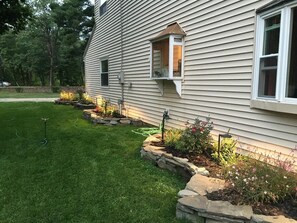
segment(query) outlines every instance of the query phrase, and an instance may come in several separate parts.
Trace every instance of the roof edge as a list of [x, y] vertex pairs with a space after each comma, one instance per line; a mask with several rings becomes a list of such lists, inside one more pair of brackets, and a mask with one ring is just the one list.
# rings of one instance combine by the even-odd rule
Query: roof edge
[[85, 51], [84, 49], [83, 60], [84, 60], [90, 45], [93, 38], [94, 32], [95, 34], [96, 26], [96, 22], [93, 27], [92, 32], [86, 46]]

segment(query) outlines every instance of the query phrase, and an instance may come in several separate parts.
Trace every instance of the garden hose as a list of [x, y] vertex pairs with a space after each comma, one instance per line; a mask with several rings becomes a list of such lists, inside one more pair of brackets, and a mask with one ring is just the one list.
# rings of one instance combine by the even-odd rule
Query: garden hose
[[148, 136], [161, 133], [162, 126], [161, 123], [159, 128], [147, 128], [149, 127], [143, 128], [139, 128], [135, 130], [132, 130], [133, 133], [139, 134], [143, 136]]

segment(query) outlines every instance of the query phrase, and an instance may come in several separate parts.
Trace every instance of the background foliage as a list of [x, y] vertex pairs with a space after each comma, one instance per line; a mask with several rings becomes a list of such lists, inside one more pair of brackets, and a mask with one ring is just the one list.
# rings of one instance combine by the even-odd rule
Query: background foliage
[[15, 85], [47, 85], [51, 86], [56, 85], [83, 85], [83, 53], [90, 35], [94, 23], [93, 18], [93, 14], [94, 6], [87, 0], [66, 0], [63, 2], [55, 0], [36, 0], [34, 1], [27, 1], [27, 5], [29, 5], [32, 11], [32, 17], [28, 22], [25, 28], [17, 33], [13, 30], [9, 30], [0, 36], [0, 80], [8, 81]]

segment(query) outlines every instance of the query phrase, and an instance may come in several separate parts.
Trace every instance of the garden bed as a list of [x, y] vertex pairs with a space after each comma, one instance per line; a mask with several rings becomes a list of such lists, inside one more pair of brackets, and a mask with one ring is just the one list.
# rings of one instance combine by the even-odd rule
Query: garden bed
[[134, 119], [123, 116], [114, 117], [112, 116], [103, 116], [92, 109], [87, 109], [83, 110], [83, 118], [90, 121], [94, 124], [111, 125], [128, 125], [141, 126], [146, 125], [142, 120]]
[[[217, 181], [214, 177], [222, 177], [222, 169], [207, 157], [203, 156], [195, 157], [176, 152], [173, 154], [171, 149], [167, 149], [160, 141], [159, 136], [151, 136], [144, 141], [141, 154], [144, 158], [151, 160], [156, 163], [159, 167], [180, 173], [180, 169], [184, 169], [187, 173], [193, 175], [187, 185], [186, 189], [179, 193], [180, 198], [177, 205], [177, 217], [182, 218], [186, 218], [194, 222], [223, 222], [227, 223], [231, 222], [252, 223], [281, 223], [292, 222], [296, 223], [297, 221], [292, 219], [286, 218], [285, 216], [292, 218], [297, 219], [296, 206], [296, 200], [287, 201], [282, 204], [272, 205], [262, 205], [256, 204], [252, 206], [246, 205], [238, 205], [238, 202], [231, 200], [237, 196], [234, 191], [230, 191], [230, 187], [221, 181]], [[204, 168], [203, 174], [208, 172], [213, 177], [206, 177], [209, 179], [201, 178], [199, 173], [192, 170]], [[220, 182], [217, 187], [214, 183], [210, 186], [209, 182]], [[180, 163], [186, 163], [187, 163], [180, 168]], [[188, 166], [192, 166], [190, 170], [187, 169]], [[273, 216], [265, 216], [268, 214], [275, 215]]]

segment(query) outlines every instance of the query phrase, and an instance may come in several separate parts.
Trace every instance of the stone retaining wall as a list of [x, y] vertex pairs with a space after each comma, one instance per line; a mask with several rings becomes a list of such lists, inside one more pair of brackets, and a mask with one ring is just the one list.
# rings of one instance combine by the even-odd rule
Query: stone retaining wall
[[161, 141], [155, 136], [149, 136], [144, 142], [140, 153], [143, 158], [150, 160], [160, 167], [175, 172], [180, 173], [190, 178], [189, 182], [187, 183], [186, 188], [178, 193], [179, 199], [176, 208], [176, 214], [177, 218], [184, 218], [194, 223], [297, 223], [295, 220], [286, 218], [283, 216], [267, 216], [254, 214], [251, 206], [245, 205], [233, 205], [229, 202], [225, 201], [216, 201], [208, 200], [205, 194], [222, 189], [226, 186], [226, 181], [208, 177], [208, 171], [202, 167], [197, 167], [189, 162], [185, 159], [179, 158], [167, 153], [162, 147], [153, 146], [152, 142], [156, 142]]

